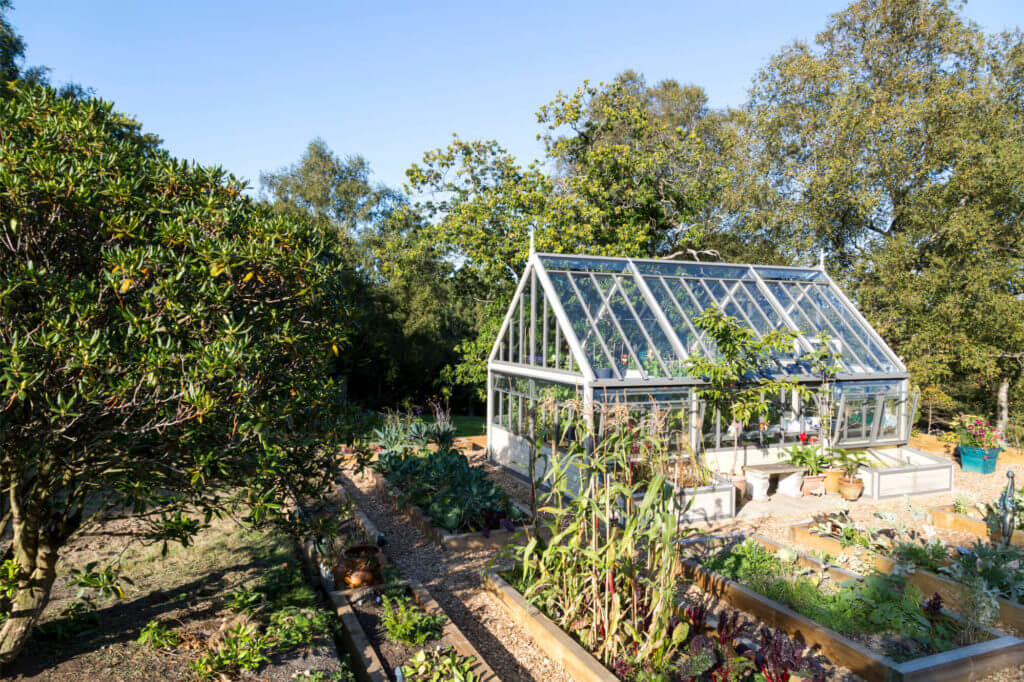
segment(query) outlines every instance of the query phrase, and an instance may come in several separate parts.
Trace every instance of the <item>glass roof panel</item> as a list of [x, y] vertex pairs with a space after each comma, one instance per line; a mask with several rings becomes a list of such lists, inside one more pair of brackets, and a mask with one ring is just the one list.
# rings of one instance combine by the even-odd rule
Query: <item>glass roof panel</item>
[[638, 271], [643, 275], [658, 275], [674, 277], [687, 277], [741, 279], [752, 277], [749, 266], [745, 266], [669, 261], [636, 260], [634, 263]]
[[[760, 337], [779, 329], [802, 334], [793, 350], [777, 353], [775, 371], [789, 376], [810, 374], [804, 353], [811, 349], [818, 334], [826, 331], [840, 357], [841, 372], [846, 375], [900, 374], [905, 371], [896, 356], [863, 320], [822, 269], [747, 265], [544, 254], [535, 256], [539, 289], [554, 307], [547, 319], [567, 319], [576, 338], [559, 339], [557, 330], [534, 329], [536, 344], [530, 344], [515, 314], [496, 353], [522, 355], [535, 345], [540, 349], [559, 348], [556, 362], [548, 358], [546, 364], [570, 365], [574, 359], [589, 364], [595, 378], [614, 384], [617, 380], [655, 380], [672, 377], [688, 378], [685, 359], [695, 354], [717, 355], [714, 345], [698, 331], [695, 321], [707, 307], [714, 305], [749, 328]], [[544, 320], [546, 306], [537, 306], [537, 319]], [[542, 325], [530, 315], [530, 303], [524, 321]], [[567, 342], [566, 353], [561, 354], [561, 341]]]
[[547, 270], [565, 270], [587, 272], [599, 272], [620, 273], [629, 271], [629, 261], [622, 259], [609, 259], [574, 256], [546, 255], [538, 257]]
[[758, 275], [765, 279], [793, 280], [802, 281], [824, 281], [823, 271], [811, 269], [785, 268], [762, 266], [753, 266]]

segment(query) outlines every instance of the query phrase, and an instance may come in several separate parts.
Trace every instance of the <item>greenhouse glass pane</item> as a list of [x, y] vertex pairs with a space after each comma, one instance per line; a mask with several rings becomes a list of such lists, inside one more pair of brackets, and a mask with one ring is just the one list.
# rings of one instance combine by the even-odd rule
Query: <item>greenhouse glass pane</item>
[[[550, 279], [558, 295], [575, 334], [580, 343], [584, 354], [596, 374], [605, 374], [597, 370], [610, 370], [612, 365], [602, 348], [597, 338], [578, 297], [566, 273], [549, 273]], [[601, 378], [610, 378], [606, 376]]]
[[[643, 278], [656, 301], [664, 312], [673, 330], [687, 354], [692, 355], [699, 347], [694, 330], [690, 326], [680, 310], [673, 301], [662, 279], [651, 276]], [[687, 376], [685, 371], [680, 371], [678, 376]]]
[[654, 313], [648, 305], [645, 298], [633, 278], [619, 277], [618, 281], [619, 287], [624, 293], [634, 312], [639, 316], [641, 324], [649, 337], [661, 359], [668, 368], [670, 375], [679, 375], [683, 373], [682, 359], [677, 356], [670, 340], [663, 330]]
[[887, 371], [887, 363], [884, 356], [873, 352], [870, 346], [866, 345], [863, 338], [847, 320], [828, 303], [824, 296], [826, 290], [824, 285], [812, 285], [807, 288], [806, 296], [815, 302], [829, 321], [833, 329], [837, 330], [847, 344], [851, 346], [862, 360], [866, 370], [877, 372]]
[[[627, 346], [627, 340], [622, 337], [612, 317], [614, 313], [608, 303], [605, 302], [600, 285], [607, 289], [609, 278], [601, 276], [592, 276], [588, 273], [580, 273], [575, 276], [571, 275], [582, 295], [595, 325], [593, 331], [600, 335], [609, 351], [616, 366], [621, 375], [625, 376], [631, 364], [630, 350]], [[635, 368], [638, 375], [639, 370]]]
[[732, 293], [732, 297], [736, 301], [758, 333], [762, 336], [774, 330], [776, 327], [770, 323], [757, 304], [749, 295], [745, 284], [741, 283]]
[[582, 272], [595, 272], [620, 273], [629, 272], [629, 263], [625, 260], [594, 258], [587, 258], [575, 256], [539, 256], [540, 261], [547, 270], [566, 270]]
[[824, 276], [820, 270], [806, 269], [800, 269], [778, 268], [759, 266], [753, 266], [758, 275], [765, 279], [793, 280], [804, 281], [824, 281]]
[[822, 296], [841, 314], [843, 319], [857, 334], [879, 360], [881, 371], [896, 371], [897, 367], [893, 361], [890, 353], [879, 345], [870, 332], [857, 318], [853, 312], [842, 302], [837, 294], [828, 287], [821, 287]]
[[635, 260], [634, 264], [639, 272], [644, 275], [657, 275], [671, 277], [725, 278], [732, 279], [753, 279], [748, 267], [727, 265], [697, 263], [670, 261], [647, 261]]

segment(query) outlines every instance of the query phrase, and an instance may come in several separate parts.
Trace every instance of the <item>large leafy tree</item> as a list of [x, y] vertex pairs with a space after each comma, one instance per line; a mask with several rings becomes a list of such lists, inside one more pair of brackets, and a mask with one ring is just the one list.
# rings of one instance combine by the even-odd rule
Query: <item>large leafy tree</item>
[[0, 533], [12, 540], [6, 552], [0, 632], [0, 662], [9, 662], [22, 647], [46, 605], [62, 548], [78, 530], [116, 514], [137, 514], [147, 523], [142, 535], [150, 541], [188, 541], [207, 517], [241, 501], [257, 521], [327, 484], [328, 461], [316, 445], [335, 426], [337, 357], [344, 352], [350, 292], [343, 285], [340, 235], [311, 222], [274, 214], [244, 197], [242, 184], [219, 170], [176, 161], [133, 121], [100, 100], [61, 97], [50, 87], [15, 82], [10, 97], [0, 99], [0, 485]]
[[954, 385], [964, 399], [976, 399], [979, 392], [1004, 395], [1017, 373], [1024, 342], [1024, 310], [1021, 295], [1022, 242], [1022, 148], [1022, 41], [1019, 33], [990, 37], [962, 17], [948, 0], [860, 0], [832, 17], [813, 45], [797, 42], [781, 51], [756, 78], [748, 111], [764, 210], [776, 224], [788, 225], [788, 249], [806, 255], [822, 247], [855, 291], [868, 317], [905, 357], [921, 385]]
[[483, 310], [473, 336], [459, 346], [465, 360], [452, 372], [456, 381], [479, 387], [484, 381], [486, 356], [528, 255], [531, 229], [539, 251], [656, 257], [695, 253], [716, 245], [708, 225], [718, 223], [709, 207], [729, 184], [733, 165], [714, 161], [728, 157], [734, 141], [729, 116], [711, 111], [701, 89], [668, 81], [649, 87], [641, 76], [628, 71], [608, 85], [596, 87], [586, 83], [571, 94], [561, 94], [538, 111], [538, 122], [543, 125], [546, 162], [523, 166], [496, 142], [455, 139], [447, 148], [432, 150], [407, 172], [410, 194], [420, 199], [409, 210], [419, 213], [419, 229], [404, 232], [394, 246], [395, 250], [429, 252], [457, 264], [463, 277], [480, 285]]

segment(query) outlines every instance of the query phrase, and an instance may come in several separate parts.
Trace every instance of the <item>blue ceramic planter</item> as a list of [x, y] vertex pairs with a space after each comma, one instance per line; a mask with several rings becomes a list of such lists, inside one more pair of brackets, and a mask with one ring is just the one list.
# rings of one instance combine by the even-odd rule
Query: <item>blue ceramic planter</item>
[[1002, 448], [985, 448], [960, 445], [957, 449], [959, 453], [963, 471], [986, 474], [990, 474], [995, 472], [999, 454]]

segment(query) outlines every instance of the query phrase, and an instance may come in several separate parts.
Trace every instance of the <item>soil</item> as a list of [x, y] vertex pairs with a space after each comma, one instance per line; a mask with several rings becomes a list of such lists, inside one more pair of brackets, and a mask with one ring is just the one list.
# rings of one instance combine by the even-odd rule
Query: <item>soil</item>
[[353, 608], [358, 616], [360, 623], [380, 657], [383, 664], [389, 675], [393, 680], [395, 669], [407, 663], [419, 650], [432, 648], [440, 642], [440, 638], [427, 641], [418, 647], [411, 647], [388, 638], [382, 623], [383, 607], [376, 595], [369, 595], [353, 604]]

